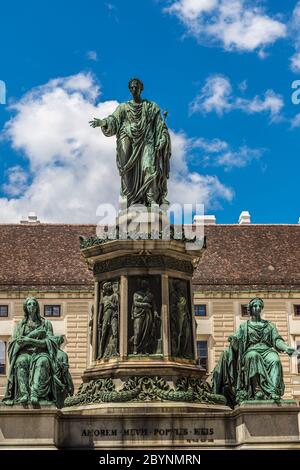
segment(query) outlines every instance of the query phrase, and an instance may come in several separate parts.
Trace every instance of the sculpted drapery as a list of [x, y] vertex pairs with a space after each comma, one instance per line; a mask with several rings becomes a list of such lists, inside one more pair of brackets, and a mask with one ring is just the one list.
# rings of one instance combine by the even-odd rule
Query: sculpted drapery
[[251, 315], [251, 319], [240, 325], [236, 333], [229, 337], [230, 344], [228, 348], [223, 352], [219, 361], [213, 372], [213, 384], [214, 392], [222, 394], [227, 398], [228, 404], [232, 406], [245, 400], [263, 400], [268, 399], [279, 401], [284, 393], [283, 371], [279, 355], [280, 352], [284, 352], [290, 355], [294, 353], [294, 349], [288, 346], [279, 334], [275, 325], [268, 321], [261, 319], [260, 314], [263, 307], [263, 300], [254, 298], [249, 304], [248, 309]]
[[103, 120], [95, 119], [91, 123], [92, 127], [101, 127], [103, 134], [108, 137], [116, 135], [117, 141], [117, 165], [121, 178], [121, 196], [127, 199], [127, 207], [136, 204], [142, 204], [149, 207], [153, 202], [160, 205], [168, 202], [165, 198], [167, 194], [167, 180], [169, 176], [169, 162], [171, 151], [170, 136], [165, 122], [161, 115], [160, 109], [157, 104], [141, 98], [140, 94], [143, 88], [142, 82], [138, 79], [132, 79], [129, 83], [129, 88], [133, 96], [133, 100], [120, 104], [114, 112]]
[[61, 369], [59, 359], [61, 353], [66, 354], [59, 350], [60, 341], [53, 335], [53, 329], [50, 321], [40, 316], [39, 305], [35, 298], [29, 296], [24, 303], [24, 318], [16, 326], [8, 348], [8, 354], [10, 363], [10, 367], [6, 391], [3, 403], [10, 404], [20, 403], [24, 404], [31, 403], [36, 405], [41, 401], [49, 401], [58, 404], [59, 401], [62, 406], [61, 393], [67, 395], [73, 391], [61, 380], [60, 373]]
[[133, 296], [131, 319], [133, 323], [133, 336], [130, 342], [133, 347], [133, 354], [153, 354], [157, 352], [158, 341], [160, 337], [160, 317], [158, 313], [153, 293], [150, 290], [150, 286], [148, 281], [143, 278], [140, 282], [140, 289], [135, 292]]

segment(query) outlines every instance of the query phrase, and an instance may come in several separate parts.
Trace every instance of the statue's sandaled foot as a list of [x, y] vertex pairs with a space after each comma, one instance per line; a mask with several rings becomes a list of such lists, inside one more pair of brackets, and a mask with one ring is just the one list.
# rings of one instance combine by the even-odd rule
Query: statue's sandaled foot
[[262, 400], [266, 397], [264, 397], [264, 393], [261, 391], [257, 391], [255, 394], [255, 400]]
[[30, 400], [32, 405], [37, 405], [39, 404], [39, 400], [37, 396], [33, 395], [31, 395], [31, 399]]
[[271, 399], [278, 403], [281, 401], [281, 397], [280, 396], [276, 394], [272, 394], [271, 397]]
[[29, 401], [29, 396], [26, 394], [24, 394], [19, 400], [20, 403], [23, 404], [27, 404]]

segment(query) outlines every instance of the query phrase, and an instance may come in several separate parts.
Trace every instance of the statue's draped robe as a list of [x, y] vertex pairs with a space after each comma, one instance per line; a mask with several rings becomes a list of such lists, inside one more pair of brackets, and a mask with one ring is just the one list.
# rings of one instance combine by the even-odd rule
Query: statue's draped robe
[[98, 359], [103, 358], [113, 357], [118, 355], [118, 341], [117, 337], [114, 337], [114, 333], [117, 333], [118, 325], [119, 298], [118, 294], [114, 293], [113, 294], [104, 296], [100, 304], [98, 324]]
[[[140, 104], [130, 101], [119, 105], [113, 114], [106, 118], [106, 125], [101, 127], [105, 136], [117, 135], [117, 164], [121, 179], [121, 196], [127, 199], [127, 206], [134, 204], [141, 204], [148, 205], [154, 202], [160, 205], [164, 203], [167, 192], [167, 180], [169, 176], [169, 162], [171, 151], [170, 136], [166, 125], [161, 115], [159, 107], [154, 103], [144, 99]], [[159, 152], [154, 148], [162, 142], [162, 148]]]
[[154, 312], [156, 309], [153, 294], [149, 292], [139, 291], [134, 293], [131, 317], [133, 321], [133, 328], [134, 332], [133, 343], [135, 344], [137, 353], [145, 354], [154, 352], [153, 348], [153, 344], [156, 338], [154, 338], [155, 332]]
[[62, 350], [58, 348], [56, 356], [56, 376], [64, 387], [56, 387], [56, 391], [57, 405], [59, 408], [63, 407], [65, 398], [68, 396], [72, 396], [74, 392], [74, 386], [72, 378], [69, 370], [69, 366], [68, 355]]
[[[54, 338], [52, 325], [50, 321], [42, 318], [39, 325], [29, 331], [26, 320], [23, 320], [16, 325], [11, 342], [9, 344], [8, 353], [10, 364], [10, 368], [5, 396], [3, 400], [17, 402], [19, 398], [23, 395], [22, 389], [22, 385], [18, 383], [16, 367], [26, 367], [26, 371], [29, 375], [28, 380], [29, 387], [33, 386], [36, 396], [40, 399], [42, 399], [56, 402], [56, 389], [60, 382], [56, 374], [56, 360], [57, 346]], [[40, 350], [35, 346], [28, 345], [24, 348], [18, 344], [18, 339], [25, 336], [37, 339], [41, 339], [45, 340], [46, 346], [44, 350]], [[20, 359], [24, 359], [22, 365]]]
[[193, 358], [192, 335], [192, 328], [188, 306], [186, 296], [182, 294], [175, 290], [171, 298], [171, 329], [172, 355], [178, 357], [189, 358]]
[[283, 341], [276, 328], [272, 323], [263, 320], [258, 323], [248, 321], [240, 325], [238, 331], [233, 335], [229, 348], [224, 351], [213, 373], [213, 386], [214, 392], [224, 395], [227, 399], [228, 403], [233, 406], [238, 402], [249, 399], [255, 399], [257, 391], [261, 393], [263, 399], [271, 399], [275, 397], [281, 397], [284, 393], [283, 371], [278, 352], [281, 352], [277, 345], [278, 340]]

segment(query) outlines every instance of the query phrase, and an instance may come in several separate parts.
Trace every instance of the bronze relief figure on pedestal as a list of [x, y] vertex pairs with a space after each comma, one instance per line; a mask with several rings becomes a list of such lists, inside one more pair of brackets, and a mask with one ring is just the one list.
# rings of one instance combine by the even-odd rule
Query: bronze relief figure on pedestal
[[99, 309], [97, 326], [98, 340], [98, 359], [108, 359], [119, 355], [119, 292], [118, 294], [119, 284], [116, 280], [115, 282], [110, 281], [102, 283]]
[[130, 352], [135, 355], [142, 355], [161, 354], [161, 321], [159, 309], [161, 305], [158, 305], [157, 299], [158, 295], [155, 296], [151, 287], [149, 279], [141, 279], [131, 278], [131, 282], [134, 283], [130, 312], [130, 319], [132, 335], [129, 339], [129, 344]]
[[179, 279], [169, 279], [169, 287], [170, 319], [171, 341], [171, 353], [173, 357], [192, 359], [194, 355], [192, 324], [192, 318], [189, 304], [188, 286], [187, 282]]

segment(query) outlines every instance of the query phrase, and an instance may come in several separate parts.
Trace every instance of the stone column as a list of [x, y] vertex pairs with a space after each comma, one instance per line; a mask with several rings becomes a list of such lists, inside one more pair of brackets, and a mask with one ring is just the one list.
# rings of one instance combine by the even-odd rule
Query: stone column
[[170, 331], [170, 320], [169, 297], [169, 282], [168, 275], [162, 274], [161, 278], [162, 300], [162, 306], [161, 310], [162, 320], [162, 333], [163, 355], [165, 358], [169, 358], [171, 355]]
[[120, 329], [119, 334], [119, 346], [120, 358], [124, 360], [127, 356], [128, 352], [128, 280], [126, 276], [122, 275], [120, 277], [120, 294], [119, 329]]
[[197, 359], [197, 334], [196, 327], [197, 329], [196, 322], [194, 312], [193, 292], [192, 286], [192, 282], [191, 281], [187, 281], [189, 282], [189, 292], [190, 302], [189, 300], [190, 305], [190, 309], [192, 322], [193, 343], [193, 356], [196, 361]]
[[92, 352], [92, 360], [96, 362], [97, 356], [97, 335], [98, 333], [97, 328], [97, 324], [99, 308], [99, 300], [100, 288], [100, 284], [97, 280], [95, 283], [94, 298], [94, 308], [93, 327], [93, 331]]

